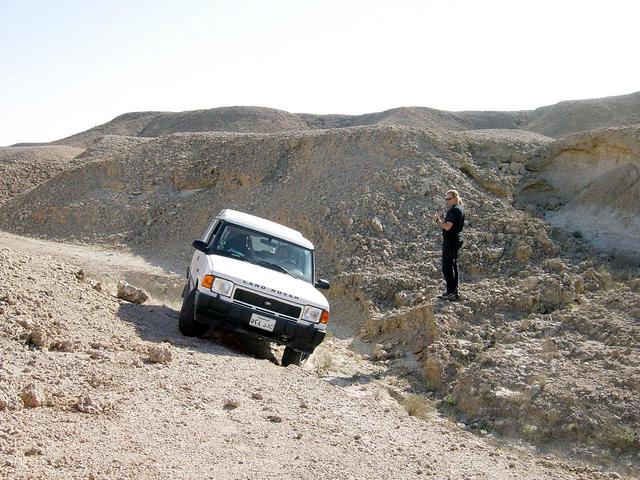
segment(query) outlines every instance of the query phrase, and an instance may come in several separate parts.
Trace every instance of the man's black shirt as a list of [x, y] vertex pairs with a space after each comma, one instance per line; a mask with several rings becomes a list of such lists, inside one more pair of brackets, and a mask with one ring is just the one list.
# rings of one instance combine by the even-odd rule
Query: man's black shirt
[[455, 245], [463, 240], [462, 230], [464, 225], [465, 215], [463, 205], [457, 204], [448, 210], [444, 222], [450, 222], [454, 225], [448, 230], [443, 229], [443, 243], [450, 245]]

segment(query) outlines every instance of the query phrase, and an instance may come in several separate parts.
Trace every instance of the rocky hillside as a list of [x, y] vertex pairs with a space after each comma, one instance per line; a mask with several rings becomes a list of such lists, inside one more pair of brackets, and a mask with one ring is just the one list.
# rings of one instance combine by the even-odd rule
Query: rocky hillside
[[[336, 375], [354, 376], [353, 356], [398, 380], [401, 399], [416, 395], [479, 434], [508, 435], [541, 447], [554, 448], [621, 472], [637, 473], [640, 438], [640, 289], [638, 265], [628, 260], [640, 249], [637, 221], [638, 126], [630, 126], [573, 134], [559, 140], [523, 129], [532, 118], [530, 113], [471, 112], [452, 114], [429, 109], [399, 109], [360, 117], [295, 115], [260, 108], [250, 113], [264, 119], [251, 123], [245, 113], [232, 120], [234, 110], [219, 109], [181, 114], [130, 114], [125, 135], [84, 132], [77, 140], [91, 145], [59, 174], [30, 189], [0, 191], [6, 200], [0, 207], [0, 229], [24, 235], [123, 248], [157, 264], [182, 273], [192, 252], [190, 244], [219, 210], [229, 207], [263, 216], [300, 230], [317, 245], [320, 275], [331, 279], [332, 333], [349, 354], [321, 354], [323, 369]], [[467, 211], [466, 240], [460, 262], [464, 301], [457, 303], [441, 302], [440, 231], [430, 218], [443, 207], [444, 192], [453, 186], [462, 192]], [[216, 119], [234, 131], [166, 134]], [[622, 252], [611, 229], [626, 237]], [[12, 169], [10, 185], [20, 181], [20, 171]], [[281, 119], [265, 130], [276, 114]]]
[[7, 200], [44, 182], [71, 166], [73, 158], [83, 152], [82, 148], [63, 146], [44, 145], [42, 146], [7, 147], [0, 147], [0, 204]]

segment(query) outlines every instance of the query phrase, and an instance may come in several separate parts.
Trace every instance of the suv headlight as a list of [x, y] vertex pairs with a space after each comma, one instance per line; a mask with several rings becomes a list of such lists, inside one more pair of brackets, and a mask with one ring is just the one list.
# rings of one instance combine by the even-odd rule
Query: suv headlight
[[234, 285], [231, 281], [216, 277], [213, 282], [211, 289], [212, 291], [220, 294], [226, 296], [231, 296], [233, 289]]
[[329, 316], [328, 312], [319, 308], [311, 306], [306, 306], [303, 311], [302, 315], [302, 319], [315, 323], [321, 322], [326, 324], [328, 322]]

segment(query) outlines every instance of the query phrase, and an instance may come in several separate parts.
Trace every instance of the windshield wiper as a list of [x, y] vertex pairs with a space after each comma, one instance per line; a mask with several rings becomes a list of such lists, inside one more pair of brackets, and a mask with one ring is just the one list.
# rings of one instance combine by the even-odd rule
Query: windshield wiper
[[255, 261], [241, 254], [234, 251], [217, 251], [213, 253], [222, 256], [227, 256], [231, 258], [237, 259], [251, 263], [256, 265], [260, 265], [262, 263], [268, 263], [269, 265], [273, 265], [280, 268], [278, 265], [270, 264], [267, 262], [261, 261]]
[[238, 253], [229, 251], [224, 251], [220, 250], [222, 251], [215, 251], [214, 254], [217, 255], [226, 256], [232, 258], [250, 262], [255, 263], [250, 260], [244, 256]]
[[288, 270], [285, 268], [277, 264], [261, 260], [260, 263], [265, 265], [269, 268], [285, 273], [295, 278], [298, 278]]

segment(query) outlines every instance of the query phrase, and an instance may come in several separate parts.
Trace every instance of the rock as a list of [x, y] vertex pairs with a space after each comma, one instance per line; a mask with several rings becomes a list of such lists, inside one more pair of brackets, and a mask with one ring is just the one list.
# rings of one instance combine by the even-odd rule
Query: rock
[[46, 399], [44, 393], [41, 388], [38, 387], [34, 384], [28, 384], [22, 391], [20, 396], [26, 408], [33, 408], [41, 406], [45, 403]]
[[145, 302], [148, 298], [148, 294], [144, 290], [131, 285], [124, 281], [119, 281], [117, 287], [117, 297], [123, 299], [132, 303], [141, 304]]
[[102, 413], [104, 409], [104, 405], [87, 395], [77, 400], [77, 401], [73, 406], [79, 411], [86, 414], [97, 414]]
[[378, 233], [383, 233], [384, 229], [384, 228], [381, 222], [378, 217], [374, 217], [371, 221], [371, 225], [374, 230]]
[[75, 350], [75, 344], [72, 340], [66, 339], [59, 340], [55, 340], [49, 347], [50, 349], [65, 352], [71, 352]]
[[24, 455], [27, 456], [42, 455], [43, 451], [40, 447], [36, 446], [31, 446], [31, 447], [27, 449], [24, 451]]
[[383, 345], [379, 344], [375, 344], [372, 351], [372, 355], [375, 361], [376, 360], [383, 360], [388, 358], [389, 356], [388, 352], [383, 347]]
[[525, 172], [525, 168], [524, 164], [517, 162], [514, 162], [510, 163], [510, 169], [512, 173], [517, 174], [521, 174]]
[[395, 294], [394, 301], [396, 307], [399, 307], [406, 306], [410, 304], [410, 299], [409, 295], [405, 292], [404, 291], [400, 291]]
[[84, 281], [85, 279], [85, 272], [82, 270], [84, 269], [81, 269], [75, 273], [76, 278], [80, 281]]
[[169, 345], [164, 344], [149, 346], [148, 352], [149, 360], [153, 363], [158, 363], [167, 364], [171, 362], [172, 358], [172, 353]]
[[240, 402], [236, 399], [227, 399], [224, 404], [223, 409], [227, 411], [233, 410], [239, 407], [240, 406]]
[[40, 348], [46, 347], [48, 343], [48, 339], [46, 331], [40, 326], [35, 326], [30, 334], [29, 341], [32, 344]]

